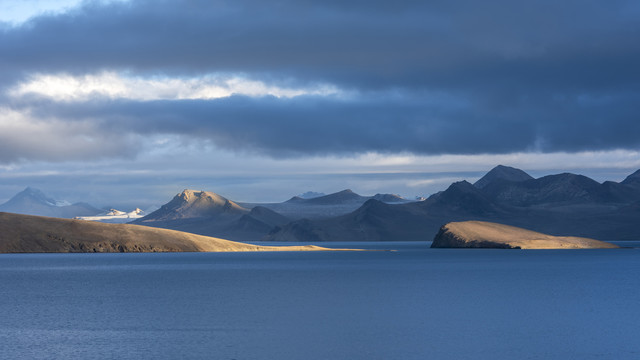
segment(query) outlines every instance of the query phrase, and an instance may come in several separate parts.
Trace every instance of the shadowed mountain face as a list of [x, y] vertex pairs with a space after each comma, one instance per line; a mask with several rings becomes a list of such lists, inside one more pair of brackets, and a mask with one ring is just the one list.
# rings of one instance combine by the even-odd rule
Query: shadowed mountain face
[[634, 187], [636, 176], [631, 176], [621, 183], [607, 182], [601, 184], [584, 176], [572, 174], [562, 174], [533, 179], [520, 170], [509, 168], [507, 172], [498, 167], [485, 176], [486, 181], [479, 186], [473, 185], [465, 181], [454, 183], [446, 190], [431, 196], [426, 201], [394, 205], [369, 202], [353, 212], [342, 216], [312, 221], [295, 221], [272, 231], [266, 239], [278, 241], [305, 241], [307, 234], [313, 234], [312, 238], [324, 241], [399, 241], [430, 240], [443, 224], [454, 221], [481, 220], [517, 226], [555, 235], [573, 235], [608, 240], [640, 240], [640, 210], [640, 187]]
[[630, 186], [637, 188], [640, 188], [640, 170], [637, 171], [630, 175], [624, 180], [620, 183], [622, 184]]
[[530, 175], [523, 171], [515, 168], [501, 165], [498, 165], [490, 171], [484, 176], [473, 184], [478, 188], [483, 188], [492, 183], [498, 181], [502, 181], [519, 182], [534, 179]]
[[[339, 205], [356, 203], [360, 205], [370, 198], [368, 197], [361, 196], [348, 189], [332, 194], [313, 197], [307, 197], [295, 196], [285, 202], [284, 204], [289, 203], [297, 204], [316, 205]], [[268, 206], [269, 204], [265, 204]]]
[[605, 202], [609, 200], [601, 184], [591, 179], [584, 176], [565, 173], [565, 174], [546, 176], [539, 179], [535, 179], [519, 182], [512, 182], [502, 181], [489, 184], [483, 188], [483, 192], [492, 199], [498, 202], [505, 203], [516, 206], [526, 206], [559, 203]]
[[241, 239], [254, 238], [261, 241], [265, 234], [269, 233], [274, 227], [283, 225], [291, 221], [290, 219], [280, 214], [262, 206], [256, 206], [247, 214], [243, 215], [237, 220], [232, 222], [227, 228], [226, 233], [233, 238]]
[[409, 201], [396, 194], [380, 194], [380, 193], [373, 196], [372, 199], [380, 201], [386, 203], [404, 203], [409, 202]]
[[295, 219], [305, 218], [316, 219], [327, 218], [347, 214], [357, 209], [368, 200], [374, 198], [393, 203], [404, 203], [408, 201], [396, 195], [386, 194], [378, 194], [372, 197], [361, 196], [348, 189], [332, 194], [305, 199], [297, 196], [283, 203], [263, 204], [237, 203], [211, 192], [185, 190], [156, 211], [132, 223], [137, 224], [179, 230], [209, 236], [214, 236], [239, 241], [256, 241], [261, 240], [276, 227], [280, 228]]
[[73, 218], [77, 216], [92, 216], [101, 213], [101, 210], [97, 209], [86, 203], [65, 204], [50, 198], [41, 191], [33, 188], [28, 187], [16, 195], [5, 203], [0, 206], [0, 211], [22, 214], [33, 215], [46, 216], [64, 218]]
[[362, 196], [349, 189], [335, 193], [311, 198], [304, 198], [296, 196], [282, 203], [254, 204], [241, 204], [246, 207], [262, 206], [270, 209], [291, 219], [297, 220], [302, 219], [307, 219], [316, 220], [344, 215], [356, 210], [366, 202], [371, 199], [375, 199], [387, 203], [408, 203], [409, 201], [397, 195], [391, 194], [377, 194], [373, 196]]
[[267, 236], [265, 240], [284, 241], [305, 241], [306, 237], [313, 238], [317, 241], [426, 241], [431, 239], [443, 223], [451, 221], [447, 219], [463, 220], [470, 218], [488, 219], [497, 216], [509, 217], [510, 213], [505, 209], [489, 200], [475, 187], [466, 181], [462, 181], [451, 185], [447, 190], [432, 196], [425, 201], [400, 204], [388, 204], [373, 199], [369, 200], [361, 207], [351, 213], [337, 217], [313, 221], [305, 219], [292, 222], [282, 227], [276, 228]]
[[425, 214], [420, 208], [387, 204], [371, 198], [361, 207], [351, 213], [337, 217], [314, 220], [305, 219], [297, 220], [275, 228], [264, 240], [287, 241], [383, 241], [391, 238], [398, 237], [407, 240], [424, 240], [424, 219]]
[[350, 203], [354, 202], [359, 203], [363, 203], [369, 198], [358, 195], [349, 189], [347, 189], [342, 191], [335, 193], [323, 196], [313, 198], [309, 199], [303, 199], [303, 202], [309, 204], [328, 205], [332, 205]]
[[585, 176], [566, 173], [534, 179], [520, 170], [499, 165], [473, 185], [466, 181], [454, 182], [448, 189], [433, 195], [423, 202], [409, 202], [394, 195], [382, 194], [371, 197], [361, 196], [349, 190], [309, 199], [295, 197], [283, 203], [271, 204], [236, 203], [214, 193], [185, 191], [160, 209], [135, 223], [178, 230], [241, 241], [271, 240], [278, 241], [429, 241], [442, 225], [454, 221], [477, 220], [507, 224], [555, 235], [571, 235], [608, 240], [640, 239], [640, 210], [640, 185], [640, 171], [620, 183], [609, 181], [601, 184]]
[[327, 195], [326, 194], [318, 192], [308, 191], [306, 192], [295, 196], [304, 199], [309, 199], [319, 197]]
[[448, 214], [457, 216], [470, 214], [480, 216], [486, 216], [498, 213], [502, 210], [495, 204], [480, 190], [466, 181], [460, 181], [453, 184], [446, 190], [430, 197], [425, 201], [416, 205], [429, 209], [437, 209], [441, 215]]
[[244, 241], [258, 241], [275, 226], [285, 224], [291, 220], [265, 207], [257, 206], [250, 210], [220, 195], [210, 192], [185, 190], [178, 194], [169, 202], [156, 211], [131, 223], [148, 226], [172, 229], [201, 235], [221, 237], [233, 240]]

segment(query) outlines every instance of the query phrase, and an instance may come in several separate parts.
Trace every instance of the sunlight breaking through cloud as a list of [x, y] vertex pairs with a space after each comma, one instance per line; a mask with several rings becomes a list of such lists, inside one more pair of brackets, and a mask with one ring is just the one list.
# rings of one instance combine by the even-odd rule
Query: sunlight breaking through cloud
[[34, 74], [26, 81], [18, 84], [9, 90], [8, 94], [13, 97], [32, 95], [47, 97], [57, 101], [73, 102], [86, 101], [95, 98], [129, 99], [142, 101], [157, 100], [204, 99], [224, 98], [233, 95], [242, 95], [255, 97], [270, 96], [289, 98], [304, 95], [317, 95], [324, 96], [337, 94], [339, 90], [335, 87], [330, 85], [319, 85], [307, 88], [294, 88], [269, 85], [261, 81], [253, 80], [237, 75], [210, 74], [193, 78], [177, 78], [156, 76], [150, 77], [130, 76], [126, 73], [109, 71], [99, 73], [76, 76], [68, 74]]
[[[34, 17], [45, 15], [56, 15], [68, 12], [83, 4], [83, 0], [22, 0], [18, 1], [0, 1], [0, 22], [6, 22], [15, 26], [20, 25]], [[93, 0], [94, 3], [99, 3], [106, 4], [118, 2], [124, 3], [130, 0]]]
[[55, 118], [38, 119], [33, 117], [27, 112], [21, 112], [6, 108], [0, 106], [0, 163], [10, 165], [18, 161], [27, 160], [42, 160], [60, 163], [64, 162], [93, 160], [101, 158], [113, 158], [132, 157], [138, 150], [129, 135], [105, 133], [99, 125], [89, 121], [66, 122]]

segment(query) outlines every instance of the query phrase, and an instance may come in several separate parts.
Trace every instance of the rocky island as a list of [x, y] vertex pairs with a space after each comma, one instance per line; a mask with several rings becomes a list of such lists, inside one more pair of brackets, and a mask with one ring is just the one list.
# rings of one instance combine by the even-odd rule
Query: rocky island
[[270, 246], [260, 246], [235, 242], [217, 238], [198, 235], [172, 230], [125, 224], [110, 224], [86, 221], [17, 214], [0, 212], [0, 253], [56, 253], [79, 252], [229, 252], [252, 251], [297, 251], [334, 250], [315, 246], [288, 246], [284, 247]]
[[582, 249], [605, 248], [618, 248], [618, 245], [587, 238], [564, 236], [553, 236], [512, 226], [489, 222], [477, 221], [464, 221], [462, 222], [451, 222], [441, 227], [433, 241], [431, 248], [495, 248], [518, 249]]

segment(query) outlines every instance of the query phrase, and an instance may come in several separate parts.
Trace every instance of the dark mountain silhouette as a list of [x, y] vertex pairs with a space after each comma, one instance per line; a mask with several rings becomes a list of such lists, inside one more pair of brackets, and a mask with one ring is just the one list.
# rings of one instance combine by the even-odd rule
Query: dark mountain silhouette
[[503, 181], [491, 183], [481, 190], [494, 201], [515, 206], [527, 206], [540, 205], [553, 206], [575, 204], [600, 204], [626, 202], [637, 196], [637, 192], [629, 186], [612, 182], [601, 184], [585, 176], [567, 173], [546, 176], [541, 178], [518, 182], [507, 182]]
[[567, 173], [547, 176], [537, 179], [527, 179], [519, 169], [508, 168], [507, 174], [521, 174], [514, 180], [509, 180], [502, 170], [484, 178], [489, 180], [479, 187], [463, 181], [452, 184], [448, 189], [433, 195], [424, 201], [404, 204], [385, 204], [371, 200], [350, 214], [317, 220], [300, 220], [274, 229], [265, 239], [277, 241], [360, 241], [395, 241], [430, 240], [443, 224], [454, 221], [476, 220], [497, 222], [555, 235], [571, 235], [608, 240], [627, 240], [640, 239], [640, 189], [631, 185], [636, 181], [633, 175], [621, 183], [607, 182], [601, 184], [585, 176]]
[[640, 188], [640, 170], [638, 170], [624, 179], [621, 183], [622, 184], [629, 186], [635, 187], [636, 188]]
[[46, 195], [41, 191], [34, 188], [28, 187], [0, 206], [0, 211], [20, 214], [66, 218], [73, 218], [77, 216], [91, 216], [99, 214], [102, 210], [97, 209], [86, 203], [80, 202], [73, 204], [66, 204], [51, 198]]
[[602, 185], [602, 191], [605, 192], [609, 202], [626, 203], [633, 201], [640, 200], [640, 180], [634, 187], [634, 183], [618, 183], [611, 181], [605, 181]]
[[327, 195], [325, 195], [314, 197], [307, 197], [295, 196], [286, 201], [285, 203], [291, 203], [313, 205], [339, 205], [355, 203], [361, 204], [365, 202], [370, 197], [365, 197], [357, 194], [349, 189]]
[[359, 203], [364, 203], [368, 198], [357, 194], [349, 189], [348, 189], [335, 193], [323, 196], [307, 199], [303, 201], [308, 204], [325, 205], [337, 205], [356, 202]]
[[234, 238], [241, 238], [244, 236], [251, 236], [257, 239], [261, 239], [263, 235], [268, 233], [275, 227], [285, 225], [292, 220], [276, 212], [262, 206], [256, 206], [247, 214], [243, 215], [237, 220], [228, 225], [225, 231]]
[[357, 194], [350, 190], [345, 190], [332, 194], [306, 199], [296, 196], [283, 203], [263, 204], [237, 203], [215, 193], [202, 191], [185, 190], [155, 212], [132, 222], [136, 224], [178, 230], [202, 235], [220, 237], [237, 241], [256, 241], [261, 240], [275, 228], [282, 228], [293, 220], [304, 218], [319, 219], [345, 215], [357, 209], [369, 199], [377, 198], [392, 203], [408, 202], [397, 195], [385, 194], [378, 194], [372, 197], [362, 196]]
[[606, 240], [640, 239], [640, 189], [638, 171], [620, 183], [608, 181], [601, 184], [585, 176], [567, 173], [533, 179], [523, 171], [513, 168], [498, 166], [473, 185], [466, 181], [458, 182], [420, 202], [407, 202], [394, 195], [381, 194], [371, 197], [361, 196], [349, 190], [310, 199], [295, 197], [283, 203], [267, 204], [236, 203], [213, 193], [188, 191], [178, 195], [159, 210], [135, 223], [242, 241], [271, 240], [278, 241], [430, 241], [442, 225], [454, 221], [485, 221], [520, 227], [557, 236], [571, 235]]
[[577, 201], [588, 201], [593, 200], [591, 194], [596, 193], [600, 184], [586, 177], [566, 173], [564, 174], [547, 176], [539, 179], [528, 180], [523, 182], [497, 181], [489, 184], [483, 188], [483, 193], [493, 200], [502, 203], [507, 203], [516, 206], [526, 206], [550, 203]]
[[522, 170], [511, 167], [500, 165], [498, 165], [488, 172], [487, 174], [473, 184], [478, 188], [483, 188], [492, 183], [498, 181], [506, 181], [517, 182], [529, 180], [534, 178]]
[[309, 219], [314, 220], [344, 215], [349, 213], [355, 210], [364, 204], [368, 199], [374, 199], [389, 203], [405, 203], [410, 201], [397, 195], [391, 194], [377, 194], [373, 196], [362, 196], [348, 189], [342, 191], [327, 195], [311, 198], [303, 198], [299, 196], [295, 196], [284, 202], [280, 203], [257, 204], [243, 203], [242, 205], [246, 207], [261, 206], [268, 208], [291, 219], [297, 220], [304, 219]]
[[416, 205], [428, 209], [437, 209], [440, 214], [468, 215], [469, 214], [473, 215], [486, 216], [501, 212], [499, 208], [480, 190], [465, 180], [451, 184], [447, 190], [433, 195], [423, 202]]
[[409, 201], [396, 194], [380, 194], [380, 193], [373, 196], [372, 199], [387, 203], [402, 203], [409, 202]]
[[316, 239], [315, 241], [429, 241], [447, 219], [463, 220], [475, 218], [487, 219], [497, 216], [509, 217], [509, 212], [498, 205], [494, 204], [476, 188], [466, 181], [453, 183], [447, 190], [431, 196], [425, 201], [400, 204], [390, 204], [371, 199], [353, 212], [337, 217], [312, 221], [307, 219], [299, 220], [273, 230], [265, 239], [276, 241], [305, 241], [305, 236]]
[[319, 197], [326, 195], [326, 194], [318, 192], [308, 191], [306, 192], [298, 195], [296, 196], [305, 199], [307, 199]]
[[293, 197], [286, 201], [284, 202], [287, 203], [299, 203], [304, 202], [309, 199], [298, 196], [293, 196]]

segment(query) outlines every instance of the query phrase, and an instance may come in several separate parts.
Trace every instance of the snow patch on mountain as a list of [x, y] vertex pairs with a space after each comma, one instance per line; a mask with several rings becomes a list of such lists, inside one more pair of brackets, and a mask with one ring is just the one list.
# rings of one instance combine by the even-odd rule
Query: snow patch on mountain
[[310, 199], [319, 197], [327, 195], [325, 193], [309, 191], [306, 192], [298, 195], [296, 196], [303, 199]]
[[109, 223], [125, 223], [141, 218], [145, 215], [144, 211], [138, 208], [135, 209], [135, 210], [128, 212], [121, 211], [116, 209], [111, 209], [105, 213], [94, 216], [80, 216], [74, 218], [80, 220], [95, 221]]

